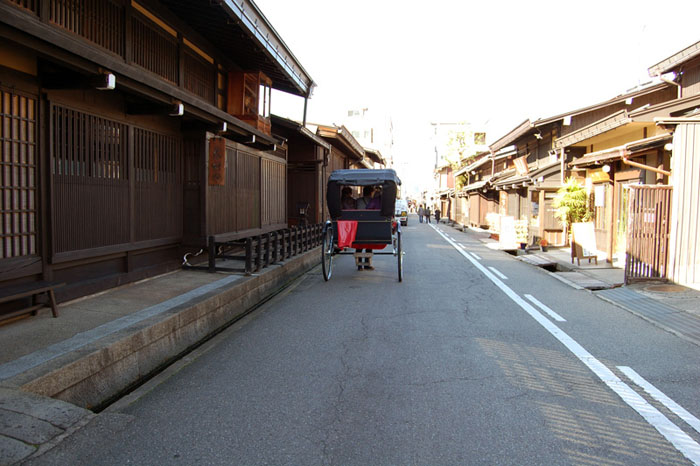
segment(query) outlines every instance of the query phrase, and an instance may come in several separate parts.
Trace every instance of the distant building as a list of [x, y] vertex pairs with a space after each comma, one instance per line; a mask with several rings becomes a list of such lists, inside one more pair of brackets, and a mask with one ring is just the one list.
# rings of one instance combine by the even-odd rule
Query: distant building
[[348, 109], [343, 116], [341, 121], [344, 126], [348, 128], [352, 135], [363, 147], [373, 149], [381, 153], [387, 167], [393, 167], [394, 163], [394, 131], [392, 119], [390, 115], [376, 107], [355, 107], [357, 108]]
[[429, 199], [425, 199], [427, 203], [436, 205], [448, 219], [454, 218], [453, 203], [455, 192], [453, 169], [477, 154], [489, 149], [486, 143], [486, 132], [476, 126], [466, 122], [431, 122], [431, 137], [435, 160], [434, 173], [434, 185]]

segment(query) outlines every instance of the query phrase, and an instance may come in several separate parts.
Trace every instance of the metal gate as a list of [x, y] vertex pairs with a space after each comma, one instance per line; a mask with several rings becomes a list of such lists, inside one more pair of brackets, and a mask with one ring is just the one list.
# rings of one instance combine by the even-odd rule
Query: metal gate
[[672, 186], [646, 186], [634, 185], [629, 186], [625, 275], [625, 284], [639, 280], [662, 280], [668, 277], [668, 249], [670, 233], [670, 219]]

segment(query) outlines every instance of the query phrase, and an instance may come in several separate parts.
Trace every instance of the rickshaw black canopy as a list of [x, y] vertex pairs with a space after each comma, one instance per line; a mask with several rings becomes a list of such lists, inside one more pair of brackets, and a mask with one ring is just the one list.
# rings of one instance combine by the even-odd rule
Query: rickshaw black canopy
[[341, 186], [382, 186], [382, 196], [381, 215], [384, 217], [393, 217], [394, 214], [397, 186], [401, 185], [401, 181], [393, 169], [344, 169], [332, 171], [328, 181], [327, 198], [329, 213], [333, 219], [337, 219], [341, 217]]

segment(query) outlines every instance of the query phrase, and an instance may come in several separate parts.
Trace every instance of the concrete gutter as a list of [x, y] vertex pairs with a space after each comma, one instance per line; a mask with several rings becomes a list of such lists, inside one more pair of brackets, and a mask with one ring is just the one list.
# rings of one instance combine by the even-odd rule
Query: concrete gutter
[[[46, 347], [4, 364], [0, 365], [0, 388], [15, 389], [64, 401], [83, 408], [94, 409], [103, 406], [171, 362], [184, 352], [200, 343], [277, 293], [293, 280], [318, 264], [319, 260], [318, 247], [278, 265], [274, 265], [253, 276], [217, 274], [213, 282], [123, 317], [80, 333], [64, 341]], [[105, 306], [109, 305], [108, 298], [104, 298]]]

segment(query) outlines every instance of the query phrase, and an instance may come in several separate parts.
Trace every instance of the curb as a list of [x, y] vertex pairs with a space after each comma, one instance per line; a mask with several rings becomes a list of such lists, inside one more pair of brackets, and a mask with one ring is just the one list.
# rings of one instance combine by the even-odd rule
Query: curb
[[61, 400], [86, 409], [98, 409], [139, 384], [188, 351], [237, 320], [280, 291], [289, 283], [318, 264], [318, 247], [292, 259], [270, 267], [253, 276], [241, 278], [230, 283], [222, 277], [223, 285], [190, 300], [171, 300], [174, 304], [158, 309], [151, 315], [87, 343], [41, 361], [1, 382], [4, 387], [14, 388], [42, 396]]

